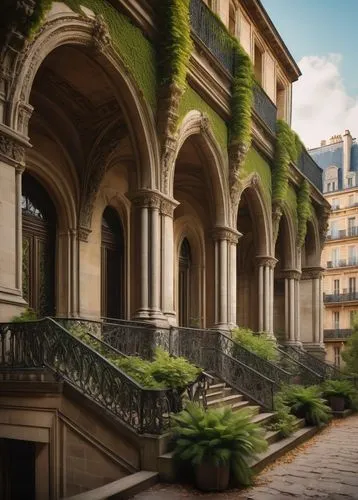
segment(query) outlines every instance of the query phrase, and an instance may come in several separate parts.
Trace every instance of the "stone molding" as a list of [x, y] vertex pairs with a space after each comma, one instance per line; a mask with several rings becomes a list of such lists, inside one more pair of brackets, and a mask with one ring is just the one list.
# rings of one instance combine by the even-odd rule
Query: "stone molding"
[[301, 278], [301, 272], [297, 270], [291, 269], [287, 269], [289, 270], [282, 270], [277, 273], [277, 275], [275, 275], [275, 278], [282, 279], [293, 279], [299, 281]]
[[274, 269], [278, 261], [276, 258], [269, 256], [257, 256], [256, 259], [258, 266], [266, 266], [272, 269]]
[[323, 273], [324, 269], [320, 267], [313, 267], [311, 268], [306, 268], [302, 269], [302, 274], [301, 279], [304, 280], [320, 279], [323, 275]]
[[18, 142], [14, 138], [0, 130], [0, 155], [6, 158], [6, 159], [10, 159], [13, 163], [24, 165], [25, 159], [25, 147]]
[[135, 207], [142, 208], [160, 209], [160, 213], [168, 216], [173, 217], [174, 210], [179, 203], [176, 200], [165, 197], [163, 194], [157, 191], [143, 190], [132, 193], [128, 193], [127, 196]]
[[215, 227], [212, 232], [212, 236], [215, 242], [216, 241], [226, 240], [229, 242], [233, 244], [237, 244], [242, 234], [238, 232], [238, 231], [228, 227]]
[[79, 226], [78, 229], [77, 233], [78, 235], [78, 240], [85, 242], [88, 242], [88, 238], [92, 231], [90, 228], [82, 226]]
[[160, 213], [171, 218], [173, 218], [174, 211], [175, 209], [179, 204], [177, 201], [173, 200], [166, 199], [162, 199], [161, 201], [160, 208]]

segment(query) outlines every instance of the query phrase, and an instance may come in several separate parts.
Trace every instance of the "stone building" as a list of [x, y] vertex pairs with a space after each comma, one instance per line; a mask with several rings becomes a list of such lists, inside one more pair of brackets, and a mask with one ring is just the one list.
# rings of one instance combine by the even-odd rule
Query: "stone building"
[[[278, 117], [290, 124], [292, 84], [301, 73], [259, 0], [228, 0], [178, 2], [182, 7], [189, 4], [190, 16], [167, 17], [159, 14], [161, 1], [131, 0], [69, 0], [37, 3], [25, 0], [17, 5], [2, 41], [0, 84], [0, 318], [4, 323], [30, 306], [39, 315], [98, 320], [102, 317], [146, 322], [163, 331], [171, 325], [228, 330], [235, 325], [246, 326], [319, 353], [323, 351], [321, 253], [326, 231], [329, 205], [323, 197], [321, 170], [303, 148], [296, 160], [288, 162], [281, 199], [275, 200], [275, 151]], [[74, 461], [88, 457], [88, 466], [97, 471], [97, 485], [149, 464], [140, 438], [131, 436], [126, 427], [107, 427], [105, 417], [86, 407], [82, 398], [70, 402], [61, 394], [51, 394], [51, 382], [41, 397], [4, 395], [1, 404], [1, 438], [36, 443], [35, 479], [53, 499], [90, 487], [88, 470], [73, 478]], [[243, 112], [242, 127], [249, 123], [245, 141], [240, 139], [241, 129], [234, 131], [233, 79], [246, 60], [239, 51], [234, 58], [229, 33], [238, 38], [252, 62], [257, 83], [248, 89], [253, 92], [253, 106]], [[181, 41], [189, 29], [187, 49], [168, 53], [177, 44], [165, 41], [174, 23], [181, 22]], [[303, 220], [298, 198], [305, 184], [312, 217]], [[177, 83], [161, 77], [161, 60], [179, 70]], [[52, 4], [42, 17], [35, 9], [44, 4]], [[148, 436], [146, 447], [154, 453], [154, 445]], [[226, 28], [213, 16], [209, 7], [218, 14]], [[2, 444], [2, 457], [11, 452]]]
[[329, 227], [326, 244], [322, 253], [322, 267], [326, 268], [323, 281], [325, 311], [324, 316], [324, 335], [326, 350], [326, 359], [338, 367], [342, 364], [341, 354], [345, 342], [350, 335], [353, 317], [358, 310], [358, 295], [356, 285], [358, 274], [358, 183], [357, 175], [358, 167], [358, 145], [356, 139], [352, 138], [350, 131], [346, 130], [343, 135], [337, 135], [326, 141], [321, 141], [321, 146], [310, 150], [310, 154], [319, 165], [324, 169], [323, 182], [323, 188], [326, 200], [331, 204], [332, 210], [329, 222]]

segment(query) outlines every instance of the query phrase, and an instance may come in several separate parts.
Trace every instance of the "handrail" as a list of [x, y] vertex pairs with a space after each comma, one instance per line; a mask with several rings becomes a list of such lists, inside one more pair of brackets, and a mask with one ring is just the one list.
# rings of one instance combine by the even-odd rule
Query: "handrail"
[[280, 385], [244, 363], [233, 357], [215, 348], [211, 348], [203, 347], [200, 352], [202, 366], [206, 369], [214, 373], [229, 385], [250, 399], [266, 409], [271, 410], [274, 408], [274, 394], [279, 391]]
[[111, 363], [99, 353], [64, 329], [61, 325], [51, 318], [45, 318], [41, 320], [22, 323], [10, 323], [0, 324], [0, 366], [13, 368], [46, 366], [57, 373], [68, 383], [139, 433], [147, 432], [155, 434], [159, 434], [169, 426], [170, 402], [173, 398], [173, 391], [166, 389], [144, 389], [134, 380]]
[[283, 350], [276, 346], [276, 349], [280, 356], [280, 362], [288, 362], [293, 369], [292, 375], [297, 374], [297, 378], [295, 378], [291, 381], [305, 386], [319, 384], [323, 381], [322, 375], [318, 373], [300, 361]]
[[285, 345], [279, 347], [282, 349], [289, 352], [293, 357], [301, 362], [305, 366], [318, 374], [324, 379], [336, 378], [340, 378], [344, 375], [338, 369], [333, 366], [328, 364], [304, 350], [292, 345]]

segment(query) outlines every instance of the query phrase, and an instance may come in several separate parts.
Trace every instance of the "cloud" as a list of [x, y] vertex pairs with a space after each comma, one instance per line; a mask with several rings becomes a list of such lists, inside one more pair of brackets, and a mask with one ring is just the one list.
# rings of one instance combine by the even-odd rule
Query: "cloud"
[[314, 56], [305, 56], [298, 62], [302, 75], [293, 88], [293, 102], [292, 127], [296, 130], [307, 147], [318, 147], [322, 139], [328, 139], [333, 135], [343, 133], [345, 129], [350, 129], [353, 137], [358, 127], [358, 96], [350, 97], [346, 91], [340, 69], [342, 58], [341, 54], [330, 54], [324, 57]]

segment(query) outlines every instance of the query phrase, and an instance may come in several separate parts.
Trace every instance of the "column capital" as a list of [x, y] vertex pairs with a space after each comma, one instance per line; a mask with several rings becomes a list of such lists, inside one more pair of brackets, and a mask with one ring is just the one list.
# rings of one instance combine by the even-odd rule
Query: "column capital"
[[271, 256], [267, 256], [261, 255], [263, 256], [256, 256], [256, 260], [258, 265], [261, 266], [267, 266], [272, 269], [274, 269], [278, 261], [277, 259]]
[[304, 280], [318, 279], [322, 277], [324, 269], [324, 268], [317, 266], [319, 267], [314, 267], [306, 268], [302, 269], [302, 274], [301, 279]]
[[158, 191], [145, 190], [141, 190], [133, 193], [128, 193], [127, 196], [133, 204], [135, 206], [141, 208], [154, 208], [159, 209], [161, 204], [161, 195]]
[[226, 240], [230, 242], [230, 243], [237, 244], [239, 239], [242, 235], [240, 232], [234, 229], [228, 227], [220, 226], [216, 226], [212, 231], [212, 236], [215, 241]]
[[30, 147], [30, 145], [26, 139], [18, 134], [8, 127], [0, 124], [0, 159], [3, 158], [7, 162], [8, 162], [16, 167], [20, 166], [22, 168], [25, 164], [25, 153], [26, 147]]
[[173, 213], [175, 209], [179, 204], [176, 200], [167, 198], [166, 197], [162, 197], [160, 204], [160, 212], [161, 214], [172, 218], [173, 217]]
[[289, 279], [300, 280], [301, 278], [301, 272], [295, 269], [286, 269], [279, 271], [277, 274], [277, 278], [280, 279]]

